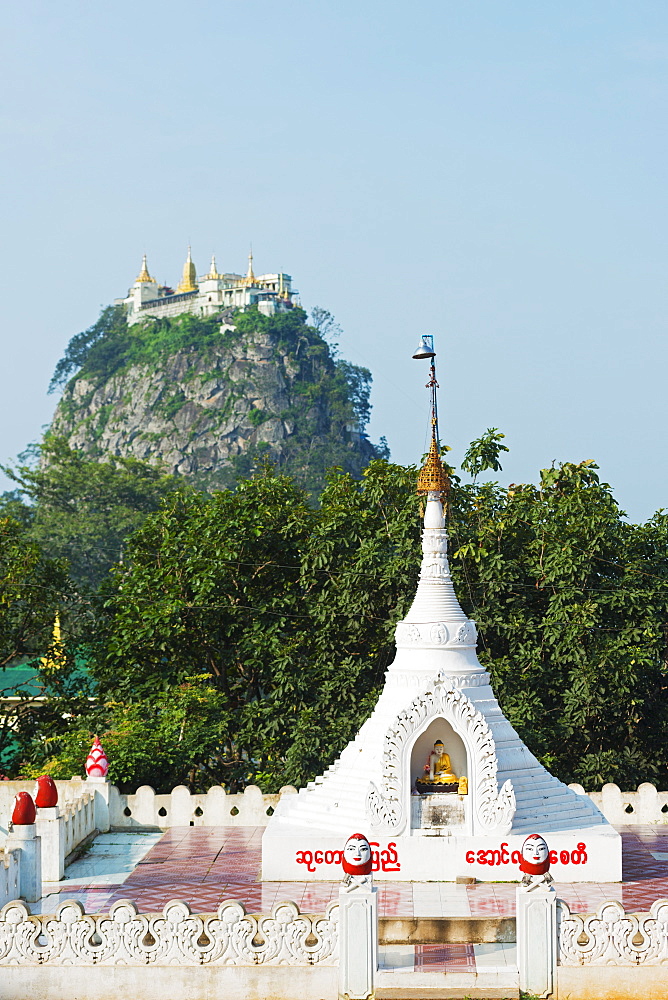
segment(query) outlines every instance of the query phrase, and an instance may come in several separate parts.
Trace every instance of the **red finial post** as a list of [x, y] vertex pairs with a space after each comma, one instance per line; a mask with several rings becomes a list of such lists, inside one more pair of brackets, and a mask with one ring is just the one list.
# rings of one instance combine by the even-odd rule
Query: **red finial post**
[[108, 770], [108, 760], [104, 750], [97, 736], [96, 735], [94, 741], [86, 761], [86, 772], [89, 777], [106, 777]]
[[37, 778], [36, 783], [34, 797], [36, 808], [51, 808], [56, 806], [58, 802], [58, 792], [57, 787], [53, 779], [47, 775], [43, 775]]
[[28, 826], [34, 824], [36, 819], [36, 813], [34, 801], [29, 793], [25, 791], [19, 791], [15, 798], [12, 814], [12, 822], [14, 826]]

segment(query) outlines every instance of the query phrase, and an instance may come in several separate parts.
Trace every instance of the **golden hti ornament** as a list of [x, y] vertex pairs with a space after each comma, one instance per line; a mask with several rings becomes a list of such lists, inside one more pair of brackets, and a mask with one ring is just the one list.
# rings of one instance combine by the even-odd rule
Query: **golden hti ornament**
[[432, 430], [432, 436], [430, 449], [425, 462], [418, 476], [417, 489], [418, 494], [438, 493], [442, 496], [448, 493], [449, 487], [449, 480], [441, 460], [434, 426]]

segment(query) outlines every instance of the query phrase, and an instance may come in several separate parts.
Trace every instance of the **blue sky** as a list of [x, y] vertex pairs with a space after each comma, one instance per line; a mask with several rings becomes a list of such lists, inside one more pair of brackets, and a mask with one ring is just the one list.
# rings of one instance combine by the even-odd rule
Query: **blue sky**
[[101, 306], [126, 293], [146, 250], [151, 270], [161, 280], [178, 281], [188, 243], [202, 272], [214, 250], [221, 270], [242, 269], [252, 241], [257, 272], [281, 268], [292, 274], [306, 308], [321, 304], [333, 312], [343, 328], [342, 354], [374, 371], [372, 438], [385, 434], [397, 461], [417, 461], [424, 447], [426, 424], [425, 369], [409, 357], [421, 332], [437, 336], [443, 431], [457, 462], [469, 441], [490, 425], [503, 429], [510, 447], [501, 480], [528, 481], [553, 460], [595, 459], [631, 519], [643, 519], [668, 503], [665, 427], [668, 422], [666, 116], [668, 85], [668, 8], [664, 2], [504, 2], [299, 0], [230, 2], [52, 3], [30, 1], [4, 9], [0, 54], [2, 69], [2, 217], [0, 314], [5, 358], [0, 427], [0, 461], [10, 460], [48, 424], [57, 399], [44, 391], [70, 336], [94, 323]]

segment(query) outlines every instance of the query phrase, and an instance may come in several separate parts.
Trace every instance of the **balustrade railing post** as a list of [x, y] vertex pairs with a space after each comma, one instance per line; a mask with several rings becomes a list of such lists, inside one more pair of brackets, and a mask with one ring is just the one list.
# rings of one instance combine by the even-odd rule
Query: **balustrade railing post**
[[109, 832], [110, 827], [110, 812], [109, 808], [110, 788], [110, 783], [105, 777], [89, 776], [86, 779], [86, 790], [92, 793], [94, 797], [94, 827], [101, 833]]
[[65, 866], [65, 840], [64, 817], [60, 815], [59, 805], [49, 807], [41, 807], [37, 809], [36, 822], [36, 831], [41, 840], [41, 854], [42, 880], [49, 882], [57, 882], [63, 878]]
[[21, 825], [14, 825], [13, 829], [8, 835], [5, 846], [5, 852], [19, 851], [19, 887], [20, 896], [27, 902], [34, 902], [40, 899], [42, 894], [41, 838], [37, 835], [35, 823]]
[[374, 996], [378, 948], [377, 894], [376, 887], [368, 889], [358, 889], [354, 892], [346, 892], [343, 888], [339, 894], [339, 1000], [368, 1000]]
[[553, 887], [531, 887], [520, 886], [516, 891], [516, 932], [519, 981], [520, 990], [544, 998], [553, 997], [556, 987], [557, 933], [556, 907], [557, 897]]

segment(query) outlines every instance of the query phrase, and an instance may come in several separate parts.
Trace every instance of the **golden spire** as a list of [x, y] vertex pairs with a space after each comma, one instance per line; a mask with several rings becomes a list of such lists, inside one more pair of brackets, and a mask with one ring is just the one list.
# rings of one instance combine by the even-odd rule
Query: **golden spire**
[[187, 259], [184, 265], [182, 278], [175, 293], [180, 294], [197, 291], [198, 288], [196, 280], [196, 270], [191, 255], [191, 248], [189, 245]]
[[212, 255], [210, 269], [209, 273], [205, 275], [205, 279], [222, 279], [224, 275], [218, 274], [217, 269], [216, 260], [215, 255]]
[[248, 268], [247, 275], [245, 280], [245, 284], [249, 286], [254, 285], [256, 281], [255, 276], [253, 270], [253, 258], [252, 247], [248, 256]]
[[60, 622], [59, 611], [56, 611], [52, 635], [52, 640], [51, 644], [52, 650], [51, 654], [41, 658], [40, 663], [41, 668], [48, 669], [58, 669], [62, 667], [64, 662], [64, 656]]
[[147, 268], [147, 257], [144, 253], [142, 263], [142, 267], [139, 275], [136, 280], [136, 282], [153, 282], [154, 280], [150, 275]]
[[432, 419], [432, 436], [430, 449], [425, 462], [419, 474], [417, 484], [417, 494], [435, 492], [441, 494], [447, 493], [449, 486], [449, 480], [440, 457], [436, 434], [436, 422]]

